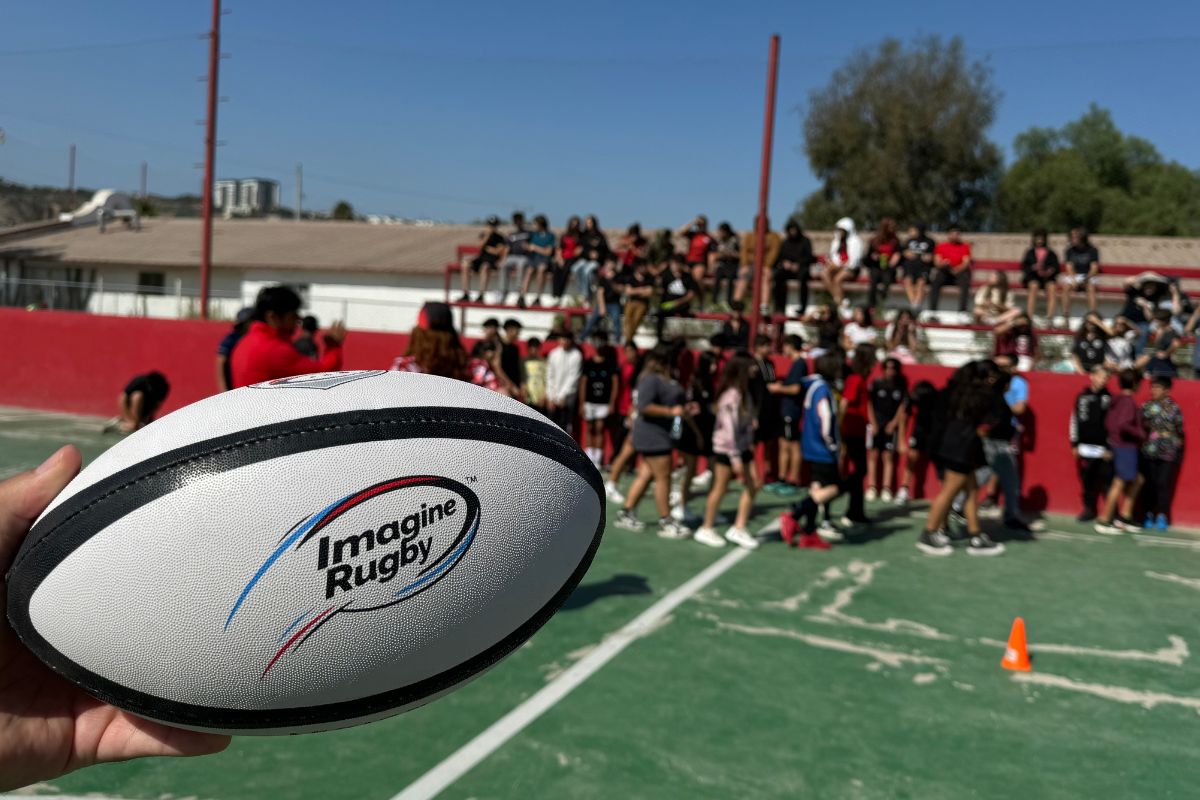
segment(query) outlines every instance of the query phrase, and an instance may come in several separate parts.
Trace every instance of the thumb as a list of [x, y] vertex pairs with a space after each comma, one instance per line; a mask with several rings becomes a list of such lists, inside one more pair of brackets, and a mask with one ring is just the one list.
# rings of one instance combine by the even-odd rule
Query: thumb
[[72, 444], [61, 448], [34, 470], [18, 474], [0, 483], [0, 568], [7, 569], [13, 555], [34, 521], [80, 470], [81, 462], [80, 452]]

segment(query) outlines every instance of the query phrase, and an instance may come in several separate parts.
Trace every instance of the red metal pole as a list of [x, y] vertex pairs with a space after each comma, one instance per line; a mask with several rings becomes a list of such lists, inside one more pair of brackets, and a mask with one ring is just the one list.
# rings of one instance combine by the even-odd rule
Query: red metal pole
[[208, 319], [208, 305], [211, 270], [212, 244], [212, 223], [216, 126], [218, 91], [218, 79], [220, 52], [220, 29], [221, 7], [220, 0], [213, 0], [212, 23], [210, 39], [205, 154], [205, 171], [202, 208], [203, 226], [201, 249], [200, 319]]
[[776, 34], [771, 37], [769, 54], [763, 144], [758, 207], [755, 223], [754, 269], [750, 320], [751, 346], [760, 329], [763, 274], [766, 244], [768, 203], [773, 137], [774, 116], [776, 101], [777, 72], [780, 37]]

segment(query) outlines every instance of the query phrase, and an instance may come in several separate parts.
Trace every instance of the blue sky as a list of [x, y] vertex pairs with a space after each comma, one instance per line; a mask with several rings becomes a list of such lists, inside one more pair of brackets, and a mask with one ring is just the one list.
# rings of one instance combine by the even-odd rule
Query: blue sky
[[[1014, 135], [1034, 124], [1057, 126], [1080, 115], [1093, 100], [1111, 109], [1120, 128], [1152, 140], [1167, 158], [1200, 168], [1200, 96], [1200, 5], [1190, 1], [1108, 4], [1078, 1], [985, 3], [614, 2], [582, 6], [537, 0], [525, 3], [291, 2], [283, 4], [226, 0], [222, 63], [218, 177], [261, 176], [281, 180], [285, 202], [292, 203], [294, 164], [305, 163], [305, 207], [327, 209], [340, 197], [361, 211], [462, 221], [520, 208], [547, 213], [555, 224], [571, 213], [597, 213], [604, 225], [679, 225], [698, 212], [748, 226], [756, 205], [767, 43], [771, 32], [783, 36], [770, 216], [779, 221], [816, 185], [799, 144], [805, 99], [855, 50], [889, 35], [962, 34], [972, 57], [987, 58], [1004, 95], [991, 136], [1008, 151]], [[8, 138], [0, 148], [0, 177], [30, 183], [65, 184], [68, 145], [78, 145], [77, 182], [90, 187], [136, 188], [140, 162], [149, 161], [151, 190], [169, 194], [199, 191], [205, 84], [208, 1], [7, 3], [0, 47], [0, 124]]]

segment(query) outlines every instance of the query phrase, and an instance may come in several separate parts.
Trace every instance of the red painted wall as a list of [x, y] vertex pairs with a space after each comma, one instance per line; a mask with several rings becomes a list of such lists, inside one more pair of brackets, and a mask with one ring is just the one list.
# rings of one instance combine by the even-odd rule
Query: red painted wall
[[[0, 404], [104, 416], [117, 414], [117, 397], [131, 377], [156, 369], [166, 375], [172, 387], [163, 411], [168, 412], [213, 394], [216, 390], [215, 349], [229, 329], [229, 323], [102, 316], [78, 312], [37, 311], [0, 308], [0, 340], [3, 344], [4, 378], [0, 390]], [[352, 331], [346, 344], [345, 369], [385, 368], [407, 346], [408, 335]]]
[[[225, 323], [109, 317], [80, 313], [0, 309], [0, 340], [3, 344], [4, 379], [0, 384], [0, 404], [107, 416], [115, 413], [118, 394], [130, 377], [155, 368], [167, 375], [172, 387], [165, 409], [169, 411], [207, 396], [215, 390], [215, 348], [229, 326]], [[1078, 513], [1078, 484], [1067, 438], [1067, 426], [1074, 399], [1087, 380], [1082, 376], [1035, 372], [1029, 375], [1031, 406], [1024, 458], [1024, 491], [1028, 508]], [[406, 335], [351, 331], [346, 344], [346, 369], [384, 368], [406, 348]], [[1200, 494], [1188, 489], [1200, 484], [1200, 456], [1190, 447], [1179, 478], [1174, 513], [1179, 524], [1200, 525]], [[1177, 381], [1174, 394], [1184, 412], [1189, 433], [1200, 419], [1200, 381]], [[950, 370], [933, 366], [905, 367], [911, 385], [924, 378], [941, 386]], [[927, 494], [935, 489], [932, 469], [927, 475]], [[1139, 401], [1149, 395], [1144, 386]]]

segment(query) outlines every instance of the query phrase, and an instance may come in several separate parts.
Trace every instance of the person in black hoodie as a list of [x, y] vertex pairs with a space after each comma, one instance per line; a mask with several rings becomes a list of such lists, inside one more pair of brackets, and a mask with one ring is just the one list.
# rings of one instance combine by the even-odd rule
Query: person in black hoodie
[[1069, 425], [1069, 434], [1072, 451], [1076, 458], [1082, 491], [1082, 510], [1077, 519], [1083, 523], [1096, 519], [1098, 500], [1102, 492], [1106, 492], [1112, 477], [1112, 457], [1108, 445], [1106, 417], [1113, 398], [1106, 387], [1111, 375], [1104, 365], [1095, 365], [1089, 373], [1090, 383], [1076, 398]]
[[797, 281], [799, 285], [800, 304], [797, 316], [804, 316], [808, 303], [810, 268], [815, 261], [811, 241], [804, 235], [798, 222], [791, 220], [785, 226], [786, 235], [780, 246], [779, 253], [771, 271], [773, 309], [776, 314], [785, 314], [788, 294], [788, 282]]

